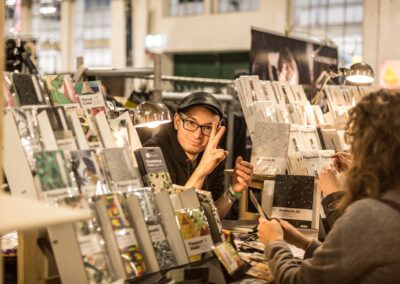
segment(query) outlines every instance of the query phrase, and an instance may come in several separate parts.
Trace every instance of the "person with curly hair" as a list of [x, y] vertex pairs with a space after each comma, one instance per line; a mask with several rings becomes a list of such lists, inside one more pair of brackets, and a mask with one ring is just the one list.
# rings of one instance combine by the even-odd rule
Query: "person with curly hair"
[[[258, 236], [265, 245], [265, 253], [276, 283], [400, 283], [400, 115], [400, 92], [382, 90], [365, 96], [349, 113], [346, 138], [351, 146], [352, 160], [345, 174], [345, 194], [337, 205], [342, 214], [338, 219], [322, 244], [303, 235], [295, 228], [283, 220], [268, 221], [262, 218], [258, 227]], [[288, 242], [305, 250], [305, 256], [303, 261], [294, 258], [289, 248]], [[329, 178], [329, 175], [322, 175], [320, 179]]]

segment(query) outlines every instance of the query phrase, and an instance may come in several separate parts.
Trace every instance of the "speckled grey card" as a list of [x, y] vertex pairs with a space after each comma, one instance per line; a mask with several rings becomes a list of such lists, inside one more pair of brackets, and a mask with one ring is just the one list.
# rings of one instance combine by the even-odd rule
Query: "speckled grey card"
[[136, 179], [135, 173], [131, 157], [127, 148], [107, 148], [102, 151], [102, 155], [107, 166], [111, 180], [114, 182], [118, 182], [123, 181], [132, 180]]

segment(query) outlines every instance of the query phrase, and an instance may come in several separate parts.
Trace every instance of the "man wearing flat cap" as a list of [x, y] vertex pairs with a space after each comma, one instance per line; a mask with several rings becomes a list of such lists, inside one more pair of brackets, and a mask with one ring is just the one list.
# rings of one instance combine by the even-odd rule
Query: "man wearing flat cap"
[[197, 189], [203, 189], [211, 191], [216, 206], [219, 214], [222, 218], [228, 213], [233, 203], [248, 186], [251, 180], [253, 169], [251, 164], [243, 160], [240, 156], [236, 158], [235, 165], [232, 177], [232, 184], [224, 188], [224, 164], [223, 162], [229, 153], [225, 150], [218, 147], [219, 142], [225, 131], [225, 127], [221, 126], [222, 114], [220, 104], [214, 96], [205, 92], [195, 92], [184, 98], [178, 108], [174, 115], [173, 122], [160, 129], [160, 131], [152, 138], [144, 143], [144, 146], [157, 146], [161, 148], [169, 170], [171, 177], [173, 183], [187, 187], [193, 187]]

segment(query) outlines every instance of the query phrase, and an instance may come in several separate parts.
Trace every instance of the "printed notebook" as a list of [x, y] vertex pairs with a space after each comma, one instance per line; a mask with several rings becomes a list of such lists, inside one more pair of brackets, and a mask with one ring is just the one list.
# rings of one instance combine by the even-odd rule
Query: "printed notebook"
[[287, 157], [289, 142], [290, 124], [263, 122], [256, 122], [255, 126], [258, 131], [254, 134], [253, 147], [251, 157], [251, 162], [254, 166], [254, 173], [275, 175], [284, 172], [287, 167]]
[[196, 190], [197, 196], [207, 218], [208, 219], [210, 228], [211, 234], [214, 244], [218, 242], [222, 241], [222, 224], [214, 202], [212, 196], [211, 192], [202, 190]]
[[99, 195], [94, 197], [96, 210], [104, 231], [104, 237], [106, 240], [111, 261], [117, 276], [122, 278], [137, 277], [143, 275], [146, 270], [146, 268], [142, 253], [139, 249], [137, 239], [134, 231], [127, 217], [127, 214], [123, 204], [123, 199], [122, 195], [116, 194], [108, 194], [104, 195]]
[[318, 227], [317, 219], [319, 223], [319, 211], [320, 205], [317, 190], [314, 189], [315, 176], [287, 175], [276, 175], [275, 182], [272, 205], [272, 211], [271, 218], [281, 218], [289, 222], [296, 227], [309, 229]]
[[138, 165], [140, 173], [142, 177], [143, 184], [152, 188], [154, 193], [156, 194], [163, 191], [173, 192], [172, 182], [161, 149], [158, 147], [144, 147], [134, 151], [135, 155]]
[[41, 92], [39, 82], [36, 76], [28, 74], [12, 73], [11, 77], [13, 84], [14, 89], [19, 101], [21, 106], [28, 105], [40, 105], [45, 104], [45, 100]]
[[84, 134], [85, 134], [86, 139], [90, 148], [95, 148], [93, 149], [101, 148], [101, 142], [99, 134], [97, 129], [95, 125], [92, 120], [92, 115], [88, 114], [87, 115], [83, 109], [78, 109], [77, 112], [78, 118]]
[[203, 211], [199, 208], [188, 208], [175, 211], [178, 223], [180, 230], [190, 262], [201, 261], [203, 253], [211, 251], [213, 244], [210, 233], [208, 222], [206, 217]]
[[75, 83], [74, 87], [80, 103], [87, 113], [93, 115], [93, 116], [102, 111], [106, 111], [106, 107], [102, 90], [101, 81], [86, 81], [84, 82], [79, 82]]
[[66, 113], [62, 105], [57, 107], [48, 107], [39, 109], [37, 113], [46, 112], [50, 123], [51, 128], [53, 131], [58, 147], [66, 152], [66, 153], [72, 150], [76, 150], [77, 148], [75, 141], [73, 132], [67, 120]]
[[167, 269], [176, 265], [175, 258], [171, 250], [170, 245], [166, 237], [164, 228], [161, 223], [160, 214], [158, 210], [155, 205], [154, 196], [150, 188], [139, 188], [141, 189], [136, 189], [128, 193], [128, 197], [129, 196], [135, 195], [139, 200], [140, 207], [144, 217], [145, 222], [147, 226], [148, 231], [157, 262], [161, 270]]
[[140, 183], [137, 177], [137, 173], [134, 167], [131, 154], [129, 148], [125, 147], [118, 147], [114, 148], [106, 148], [102, 150], [101, 154], [104, 164], [106, 168], [110, 184], [112, 184], [114, 190], [119, 191], [126, 191], [130, 189], [140, 187]]
[[62, 105], [75, 104], [79, 104], [79, 101], [74, 89], [72, 81], [70, 75], [63, 75], [59, 74], [57, 75], [43, 75], [42, 77], [44, 81], [45, 86], [51, 101], [54, 106]]
[[63, 151], [57, 150], [55, 151], [47, 151], [35, 153], [34, 156], [36, 167], [36, 173], [39, 179], [40, 184], [41, 188], [41, 195], [45, 200], [59, 198], [78, 194], [78, 190], [73, 185], [64, 155]]
[[[99, 227], [93, 218], [92, 220], [78, 222], [74, 223], [75, 232], [78, 241], [82, 259], [86, 272], [88, 283], [92, 284], [107, 284], [112, 282], [112, 278], [107, 254], [104, 245], [104, 241], [99, 232]], [[62, 206], [67, 206], [72, 208], [87, 209], [91, 209], [86, 199], [83, 195], [77, 195], [79, 196], [68, 197], [58, 200], [58, 204]]]
[[70, 152], [72, 164], [72, 170], [74, 171], [76, 180], [79, 186], [82, 193], [90, 195], [95, 194], [100, 191], [101, 192], [103, 187], [102, 180], [101, 172], [99, 167], [97, 155], [96, 155], [94, 150], [82, 150], [78, 151], [74, 151]]
[[36, 117], [36, 109], [24, 109], [14, 108], [12, 111], [18, 131], [19, 136], [21, 140], [21, 144], [23, 147], [29, 163], [31, 170], [35, 169], [34, 153], [43, 151], [39, 131], [37, 124]]

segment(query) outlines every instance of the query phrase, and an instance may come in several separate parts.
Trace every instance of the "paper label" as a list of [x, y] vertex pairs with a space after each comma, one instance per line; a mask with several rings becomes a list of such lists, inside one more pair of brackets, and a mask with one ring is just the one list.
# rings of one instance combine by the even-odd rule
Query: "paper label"
[[137, 245], [137, 242], [133, 229], [129, 229], [118, 230], [120, 231], [115, 231], [115, 234], [118, 246], [121, 250], [132, 246]]
[[82, 255], [85, 256], [89, 256], [97, 253], [101, 253], [102, 249], [100, 245], [100, 241], [97, 235], [93, 234], [89, 234], [91, 235], [79, 236], [78, 239]]
[[79, 95], [78, 97], [82, 107], [87, 108], [96, 108], [103, 107], [105, 106], [103, 98], [101, 94], [87, 94], [83, 95]]
[[239, 268], [238, 261], [237, 263], [239, 256], [237, 255], [233, 255], [231, 250], [233, 250], [233, 248], [230, 250], [227, 249], [227, 246], [231, 244], [224, 242], [218, 245], [213, 249], [218, 258], [230, 274], [237, 270]]
[[56, 141], [57, 143], [58, 148], [66, 152], [70, 152], [71, 151], [77, 150], [77, 147], [74, 139], [68, 138], [66, 139], [59, 139]]
[[[49, 191], [45, 191], [41, 193], [43, 200], [52, 200], [69, 196], [71, 195], [70, 189], [66, 188], [63, 188], [59, 189], [53, 189]], [[78, 195], [78, 192], [77, 193]]]
[[141, 186], [140, 181], [137, 179], [132, 179], [132, 180], [116, 182], [114, 184], [116, 192], [117, 191], [126, 192], [133, 188], [140, 188]]
[[165, 240], [166, 238], [164, 234], [163, 230], [160, 224], [156, 224], [158, 225], [148, 225], [148, 229], [150, 236], [151, 239], [153, 243], [157, 242], [161, 242]]
[[210, 251], [213, 244], [210, 235], [206, 235], [206, 236], [197, 237], [186, 240], [184, 240], [185, 245], [189, 256], [193, 256]]
[[277, 218], [290, 219], [297, 220], [312, 221], [313, 211], [309, 209], [292, 208], [282, 207], [273, 207], [272, 210], [272, 217]]

